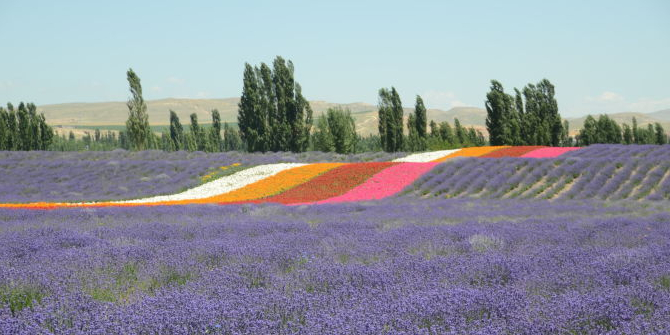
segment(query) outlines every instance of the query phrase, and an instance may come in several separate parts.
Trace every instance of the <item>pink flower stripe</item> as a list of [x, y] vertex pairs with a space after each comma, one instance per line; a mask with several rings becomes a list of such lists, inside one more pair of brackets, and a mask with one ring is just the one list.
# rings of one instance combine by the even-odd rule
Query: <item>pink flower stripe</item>
[[521, 156], [521, 157], [526, 158], [552, 158], [557, 157], [567, 152], [580, 149], [579, 147], [547, 147], [534, 150]]
[[402, 163], [388, 168], [376, 174], [367, 181], [342, 195], [316, 202], [318, 204], [373, 200], [384, 198], [396, 194], [412, 183], [419, 177], [441, 163], [437, 162], [430, 162], [428, 163]]

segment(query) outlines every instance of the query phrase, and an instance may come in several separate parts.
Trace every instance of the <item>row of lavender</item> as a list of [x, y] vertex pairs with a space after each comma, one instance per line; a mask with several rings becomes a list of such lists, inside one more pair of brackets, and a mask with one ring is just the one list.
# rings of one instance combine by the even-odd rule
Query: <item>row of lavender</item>
[[662, 333], [670, 322], [670, 215], [661, 203], [628, 203], [624, 206], [603, 206], [598, 202], [494, 200], [419, 199], [404, 197], [369, 203], [295, 207], [256, 205], [75, 209], [48, 211], [2, 210], [0, 229], [0, 334], [66, 333], [71, 334], [193, 334], [198, 333], [233, 334], [297, 333], [346, 334], [524, 333], [635, 334]]
[[133, 152], [118, 150], [109, 152], [0, 152], [0, 203], [15, 203], [45, 201], [53, 202], [66, 201], [116, 200], [137, 198], [161, 194], [172, 194], [197, 185], [201, 182], [200, 177], [223, 166], [239, 163], [244, 166], [249, 166], [276, 163], [289, 163], [390, 161], [406, 155], [402, 153], [391, 153], [377, 152], [347, 155], [317, 152], [299, 153], [272, 153], [260, 154], [233, 152], [208, 154], [200, 152], [167, 152], [157, 151]]
[[670, 199], [670, 146], [652, 146], [596, 145], [584, 149], [567, 153], [558, 158], [541, 160], [517, 158], [487, 159], [458, 159], [439, 166], [421, 178], [406, 192], [423, 196], [459, 197], [567, 199], [601, 199], [605, 200], [638, 199], [657, 200]]

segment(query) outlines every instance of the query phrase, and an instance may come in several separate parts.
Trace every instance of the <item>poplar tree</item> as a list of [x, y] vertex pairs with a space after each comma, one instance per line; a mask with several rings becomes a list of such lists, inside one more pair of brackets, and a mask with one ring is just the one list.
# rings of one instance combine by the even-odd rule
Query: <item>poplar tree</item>
[[505, 118], [508, 107], [505, 103], [505, 94], [502, 86], [497, 80], [491, 80], [491, 85], [490, 92], [486, 94], [487, 99], [485, 103], [485, 107], [487, 112], [486, 123], [487, 130], [489, 134], [489, 138], [491, 145], [500, 145], [507, 144], [505, 140]]
[[4, 108], [0, 106], [0, 151], [8, 150], [7, 149], [7, 139], [8, 135], [7, 122], [8, 115]]
[[415, 127], [418, 140], [418, 150], [426, 150], [427, 144], [427, 114], [425, 106], [423, 100], [418, 94], [416, 97], [415, 110], [415, 118], [414, 127]]
[[238, 123], [241, 137], [245, 141], [248, 151], [253, 152], [264, 152], [268, 150], [267, 139], [267, 110], [263, 108], [261, 91], [256, 74], [253, 67], [246, 62], [243, 78], [243, 90], [238, 109]]
[[190, 128], [191, 134], [195, 143], [195, 150], [200, 151], [204, 151], [207, 144], [207, 140], [204, 129], [200, 126], [199, 126], [197, 114], [193, 112], [190, 116], [191, 123]]
[[458, 144], [462, 146], [466, 146], [467, 144], [467, 136], [465, 128], [462, 127], [460, 122], [458, 118], [454, 118], [454, 125], [455, 139], [459, 142], [456, 144]]
[[383, 88], [379, 90], [379, 103], [378, 107], [379, 123], [379, 130], [383, 149], [388, 152], [395, 152], [401, 150], [403, 147], [403, 111], [401, 101], [398, 93], [393, 86], [390, 90]]
[[127, 138], [131, 149], [136, 150], [145, 150], [149, 145], [149, 136], [151, 135], [148, 121], [147, 106], [142, 96], [142, 89], [140, 79], [131, 68], [127, 72], [127, 78], [132, 96], [127, 102], [127, 106], [129, 110], [129, 116], [126, 125]]
[[170, 129], [169, 127], [170, 135], [170, 139], [172, 142], [172, 147], [177, 151], [184, 149], [184, 134], [183, 127], [178, 116], [174, 110], [170, 110]]
[[622, 137], [624, 145], [625, 144], [632, 144], [633, 142], [633, 133], [631, 128], [628, 124], [624, 123], [622, 127], [623, 129], [623, 133]]
[[211, 110], [212, 120], [212, 127], [210, 130], [210, 137], [208, 142], [209, 146], [209, 152], [217, 152], [221, 151], [222, 147], [221, 129], [221, 119], [219, 111], [216, 109]]
[[408, 151], [417, 151], [421, 150], [420, 139], [417, 132], [416, 125], [416, 117], [414, 113], [409, 113], [407, 121], [408, 130], [407, 147]]
[[229, 151], [240, 150], [242, 147], [241, 139], [237, 130], [227, 124], [229, 123], [224, 122], [223, 127], [224, 136], [223, 139], [223, 151]]
[[660, 123], [656, 122], [654, 125], [655, 131], [655, 144], [660, 144], [658, 145], [666, 144], [668, 141], [667, 135], [664, 130], [664, 129]]

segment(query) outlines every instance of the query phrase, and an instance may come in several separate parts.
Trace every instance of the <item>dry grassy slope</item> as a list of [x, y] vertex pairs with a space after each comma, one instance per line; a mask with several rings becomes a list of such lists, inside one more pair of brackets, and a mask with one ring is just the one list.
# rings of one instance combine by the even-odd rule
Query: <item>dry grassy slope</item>
[[[71, 125], [84, 126], [107, 125], [124, 125], [127, 118], [128, 112], [125, 102], [103, 102], [101, 103], [73, 103], [46, 105], [38, 106], [38, 110], [44, 113], [50, 124], [67, 126]], [[183, 123], [189, 123], [189, 114], [196, 113], [200, 123], [210, 123], [210, 111], [215, 108], [219, 110], [223, 121], [236, 122], [238, 98], [229, 98], [225, 99], [166, 99], [147, 101], [149, 120], [152, 125], [169, 125], [169, 109], [175, 110]], [[339, 106], [351, 110], [356, 122], [358, 132], [365, 135], [377, 132], [377, 111], [375, 105], [363, 103], [338, 104], [321, 101], [310, 101], [316, 118], [329, 108]], [[440, 122], [446, 120], [453, 124], [453, 118], [458, 117], [464, 126], [476, 126], [479, 130], [484, 128], [485, 110], [473, 107], [458, 107], [445, 111], [434, 109], [428, 110], [428, 118]], [[413, 110], [405, 108], [405, 115]]]
[[667, 109], [663, 110], [647, 114], [657, 119], [661, 120], [670, 121], [670, 109]]
[[[103, 102], [101, 103], [70, 103], [38, 106], [38, 110], [44, 112], [49, 123], [56, 125], [76, 125], [80, 126], [105, 125], [124, 125], [128, 113], [125, 102]], [[201, 123], [210, 123], [210, 111], [215, 108], [219, 110], [223, 121], [236, 122], [238, 98], [216, 99], [170, 99], [147, 101], [150, 123], [157, 126], [169, 124], [169, 109], [176, 111], [183, 123], [188, 124], [190, 114], [196, 113]], [[310, 101], [316, 117], [331, 107], [340, 106], [351, 110], [355, 118], [358, 132], [365, 135], [377, 132], [377, 111], [375, 105], [364, 103], [339, 104], [322, 101]], [[486, 110], [475, 107], [456, 107], [447, 111], [432, 109], [427, 110], [428, 118], [437, 122], [448, 121], [453, 125], [453, 119], [458, 118], [464, 126], [472, 126], [486, 133], [485, 128]], [[666, 129], [670, 129], [670, 109], [647, 114], [637, 113], [618, 113], [609, 115], [620, 123], [630, 123], [633, 116], [637, 118], [639, 124], [643, 126], [649, 123], [660, 122]], [[583, 125], [584, 117], [579, 118], [569, 118], [571, 133], [575, 134]], [[412, 108], [405, 108], [405, 116], [411, 112]]]
[[[621, 124], [625, 123], [632, 126], [632, 117], [636, 118], [639, 126], [646, 126], [648, 124], [658, 122], [663, 125], [664, 129], [669, 130], [670, 128], [670, 110], [665, 110], [647, 114], [641, 113], [628, 112], [608, 114], [610, 118], [614, 119], [617, 123]], [[586, 117], [582, 117], [578, 118], [568, 118], [571, 132], [576, 131], [582, 128]], [[597, 120], [598, 114], [594, 113], [592, 114]]]

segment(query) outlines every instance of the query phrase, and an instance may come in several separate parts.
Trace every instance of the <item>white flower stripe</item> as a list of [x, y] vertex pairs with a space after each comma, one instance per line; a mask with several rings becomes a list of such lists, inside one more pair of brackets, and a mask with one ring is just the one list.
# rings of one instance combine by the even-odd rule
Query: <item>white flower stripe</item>
[[121, 204], [126, 203], [152, 203], [170, 201], [190, 200], [206, 198], [230, 192], [266, 178], [288, 169], [306, 165], [299, 163], [280, 163], [278, 164], [271, 164], [258, 166], [243, 170], [234, 174], [220, 178], [177, 194], [157, 196], [147, 198], [112, 202]]
[[454, 149], [450, 150], [446, 150], [427, 152], [414, 154], [404, 157], [393, 160], [393, 162], [410, 162], [421, 163], [430, 162], [441, 158], [456, 152], [460, 151], [462, 149]]

